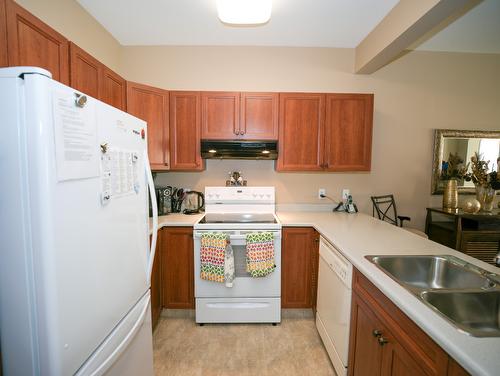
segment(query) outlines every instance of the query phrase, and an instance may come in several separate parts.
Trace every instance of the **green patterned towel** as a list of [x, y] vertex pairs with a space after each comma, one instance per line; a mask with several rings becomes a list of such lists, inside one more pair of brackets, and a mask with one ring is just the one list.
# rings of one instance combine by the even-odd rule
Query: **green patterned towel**
[[246, 235], [247, 265], [247, 272], [251, 274], [252, 277], [262, 277], [266, 276], [274, 271], [276, 267], [274, 259], [274, 235], [270, 232], [262, 232], [258, 233], [251, 233]]

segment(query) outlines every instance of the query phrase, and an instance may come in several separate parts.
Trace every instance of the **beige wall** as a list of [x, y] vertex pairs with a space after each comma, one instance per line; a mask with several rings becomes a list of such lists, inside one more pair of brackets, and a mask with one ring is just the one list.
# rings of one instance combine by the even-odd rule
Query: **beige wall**
[[109, 32], [108, 32], [88, 13], [74, 0], [16, 0], [17, 3], [49, 25], [68, 39], [74, 42], [110, 68], [120, 73], [120, 45]]
[[433, 132], [434, 128], [477, 129], [500, 129], [500, 55], [489, 55], [412, 52], [375, 73], [367, 76], [352, 74], [354, 54], [353, 50], [343, 49], [232, 47], [123, 47], [122, 70], [129, 79], [169, 89], [203, 90], [307, 91], [330, 92], [375, 92], [372, 168], [371, 173], [276, 173], [272, 161], [208, 161], [206, 171], [199, 173], [160, 173], [156, 182], [202, 190], [205, 185], [219, 185], [224, 183], [227, 172], [234, 169], [241, 170], [251, 185], [276, 185], [278, 203], [319, 203], [316, 197], [318, 188], [326, 188], [329, 194], [339, 198], [341, 188], [350, 188], [354, 198], [363, 212], [371, 213], [370, 194], [395, 193], [400, 213], [411, 216], [413, 226], [423, 228], [426, 206], [440, 204], [441, 196], [430, 196]]
[[423, 227], [426, 206], [440, 204], [441, 196], [430, 196], [433, 128], [500, 130], [500, 55], [461, 54], [426, 52], [411, 52], [371, 75], [353, 75], [354, 49], [251, 47], [123, 47], [75, 1], [61, 0], [16, 0], [24, 7], [127, 79], [168, 89], [187, 90], [293, 91], [328, 92], [369, 92], [375, 94], [372, 169], [371, 173], [276, 173], [272, 162], [260, 161], [208, 161], [206, 171], [199, 173], [166, 173], [158, 175], [157, 182], [203, 190], [205, 185], [222, 185], [229, 170], [241, 170], [251, 185], [276, 185], [278, 203], [322, 203], [317, 198], [317, 188], [326, 188], [328, 194], [338, 198], [342, 188], [349, 188], [362, 211], [371, 213], [370, 195], [393, 192], [396, 196], [400, 213], [411, 216], [413, 225]]

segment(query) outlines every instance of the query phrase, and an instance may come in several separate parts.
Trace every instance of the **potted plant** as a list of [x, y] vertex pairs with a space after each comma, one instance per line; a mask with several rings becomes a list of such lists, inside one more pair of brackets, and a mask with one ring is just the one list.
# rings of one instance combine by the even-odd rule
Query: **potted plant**
[[500, 156], [497, 160], [497, 171], [489, 171], [489, 167], [490, 161], [485, 161], [480, 154], [476, 152], [471, 158], [471, 171], [464, 176], [466, 181], [471, 181], [474, 183], [476, 191], [476, 197], [481, 206], [481, 211], [491, 212], [493, 205], [493, 200], [496, 194], [496, 190], [500, 189], [500, 177], [497, 172], [500, 167]]

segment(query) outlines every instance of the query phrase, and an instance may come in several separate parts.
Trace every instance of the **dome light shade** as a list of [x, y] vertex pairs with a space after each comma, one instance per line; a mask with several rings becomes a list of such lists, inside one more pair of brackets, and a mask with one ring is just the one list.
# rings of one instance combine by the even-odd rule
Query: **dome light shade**
[[221, 22], [228, 24], [245, 25], [250, 25], [263, 24], [268, 22], [271, 16], [272, 6], [272, 0], [217, 0], [217, 6], [218, 16]]

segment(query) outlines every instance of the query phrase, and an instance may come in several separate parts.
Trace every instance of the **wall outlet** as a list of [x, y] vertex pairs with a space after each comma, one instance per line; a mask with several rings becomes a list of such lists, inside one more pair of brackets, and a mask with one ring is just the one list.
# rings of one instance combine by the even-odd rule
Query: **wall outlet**
[[320, 196], [325, 195], [326, 195], [326, 189], [322, 188], [321, 187], [318, 191], [318, 199], [323, 199], [325, 198]]
[[349, 195], [350, 195], [350, 190], [348, 189], [343, 189], [342, 192], [342, 200], [347, 200]]

